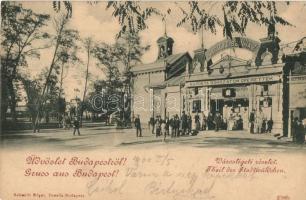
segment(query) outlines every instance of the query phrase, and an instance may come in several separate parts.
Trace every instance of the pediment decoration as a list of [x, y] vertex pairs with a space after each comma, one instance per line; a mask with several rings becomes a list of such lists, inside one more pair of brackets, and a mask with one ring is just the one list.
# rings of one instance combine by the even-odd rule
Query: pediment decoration
[[237, 65], [241, 66], [244, 65], [248, 65], [248, 63], [249, 61], [234, 57], [228, 55], [224, 57], [219, 60], [210, 66], [212, 68], [219, 69], [223, 70], [221, 68], [225, 69], [229, 67], [229, 65], [233, 66], [237, 66]]

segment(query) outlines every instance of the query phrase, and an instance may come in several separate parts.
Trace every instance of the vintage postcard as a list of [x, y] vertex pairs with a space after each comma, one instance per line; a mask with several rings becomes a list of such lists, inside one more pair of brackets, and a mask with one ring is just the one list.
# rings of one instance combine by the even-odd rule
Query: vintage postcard
[[263, 1], [1, 1], [1, 112], [0, 157], [0, 200], [218, 200], [306, 200], [306, 149], [305, 145], [306, 113], [306, 1]]

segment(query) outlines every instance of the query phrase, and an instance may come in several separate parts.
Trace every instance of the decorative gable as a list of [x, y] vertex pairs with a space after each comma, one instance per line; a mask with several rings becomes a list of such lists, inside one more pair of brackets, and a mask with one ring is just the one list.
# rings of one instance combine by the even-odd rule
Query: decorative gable
[[209, 75], [210, 73], [210, 76], [230, 76], [232, 72], [239, 73], [243, 73], [248, 72], [248, 68], [245, 67], [250, 65], [250, 62], [248, 61], [227, 55], [228, 56], [226, 56], [222, 58], [218, 61], [210, 66], [208, 72]]

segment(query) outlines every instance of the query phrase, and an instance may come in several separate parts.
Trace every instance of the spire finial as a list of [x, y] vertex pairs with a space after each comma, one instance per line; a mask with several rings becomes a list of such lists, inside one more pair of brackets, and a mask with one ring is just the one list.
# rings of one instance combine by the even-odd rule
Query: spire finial
[[164, 36], [167, 36], [167, 27], [166, 16], [164, 15], [162, 19], [162, 20], [164, 23]]

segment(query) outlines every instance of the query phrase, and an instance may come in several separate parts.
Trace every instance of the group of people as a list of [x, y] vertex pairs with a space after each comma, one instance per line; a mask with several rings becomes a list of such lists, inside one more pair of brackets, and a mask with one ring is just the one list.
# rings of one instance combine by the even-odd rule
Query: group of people
[[[160, 115], [156, 116], [155, 118], [152, 116], [149, 121], [149, 127], [152, 133], [158, 137], [162, 135], [168, 135], [172, 137], [177, 137], [186, 135], [195, 134], [199, 131], [212, 130], [218, 131], [221, 130], [243, 130], [244, 126], [244, 121], [239, 113], [233, 113], [227, 118], [223, 117], [219, 112], [213, 113], [209, 112], [207, 116], [202, 111], [201, 116], [198, 112], [192, 117], [189, 112], [187, 115], [184, 110], [179, 118], [177, 114], [172, 116], [171, 118], [167, 117], [163, 120]], [[273, 119], [266, 120], [262, 111], [255, 112], [255, 110], [252, 110], [249, 116], [250, 132], [254, 134], [255, 133], [271, 133], [273, 126]], [[141, 135], [141, 128], [139, 114], [135, 120], [135, 126], [138, 131], [137, 136]]]
[[72, 126], [73, 128], [73, 134], [74, 136], [77, 131], [79, 136], [80, 134], [80, 129], [79, 131], [80, 125], [80, 118], [77, 116], [72, 117], [70, 116], [66, 113], [62, 116], [61, 114], [59, 117], [59, 128], [67, 129], [69, 130]]
[[185, 135], [189, 135], [191, 132], [191, 128], [192, 120], [190, 115], [186, 115], [183, 111], [183, 113], [180, 119], [178, 115], [173, 115], [170, 119], [167, 117], [163, 120], [160, 115], [158, 115], [155, 120], [152, 116], [150, 119], [149, 124], [152, 134], [155, 134], [157, 138], [158, 137], [164, 134], [164, 138], [166, 138], [166, 136], [177, 137]]
[[292, 130], [293, 142], [297, 143], [298, 144], [304, 144], [305, 140], [305, 128], [301, 120], [300, 120], [296, 117], [295, 117], [292, 123]]
[[186, 115], [183, 111], [181, 118], [180, 119], [178, 115], [173, 115], [170, 119], [167, 117], [164, 118], [166, 119], [162, 119], [160, 115], [157, 116], [155, 120], [154, 117], [150, 117], [149, 125], [151, 132], [156, 135], [156, 137], [162, 136], [163, 134], [165, 139], [167, 137], [165, 136], [177, 137], [185, 135], [190, 135], [191, 131], [192, 120], [190, 115]]
[[70, 129], [73, 125], [72, 121], [73, 123], [73, 121], [70, 116], [66, 113], [63, 114], [65, 115], [60, 115], [59, 118], [59, 126], [58, 124], [59, 128], [67, 129]]
[[[224, 128], [224, 125], [222, 116], [219, 112], [214, 115], [210, 112], [207, 117], [203, 112], [201, 118], [198, 112], [192, 117], [189, 112], [187, 115], [184, 110], [179, 118], [177, 114], [172, 116], [171, 118], [167, 117], [163, 120], [160, 115], [156, 116], [155, 118], [152, 116], [149, 121], [149, 128], [152, 134], [155, 134], [157, 138], [163, 135], [165, 139], [167, 136], [176, 137], [191, 135], [196, 135], [200, 131], [209, 130], [213, 130], [218, 131]], [[142, 137], [142, 131], [140, 119], [140, 115], [137, 115], [134, 121], [135, 129], [136, 127], [136, 137]]]
[[259, 109], [259, 112], [257, 112], [253, 109], [250, 114], [249, 120], [250, 124], [250, 133], [254, 134], [256, 133], [260, 134], [261, 133], [271, 133], [273, 126], [273, 121], [271, 117], [269, 120], [265, 118], [263, 113], [261, 109]]

